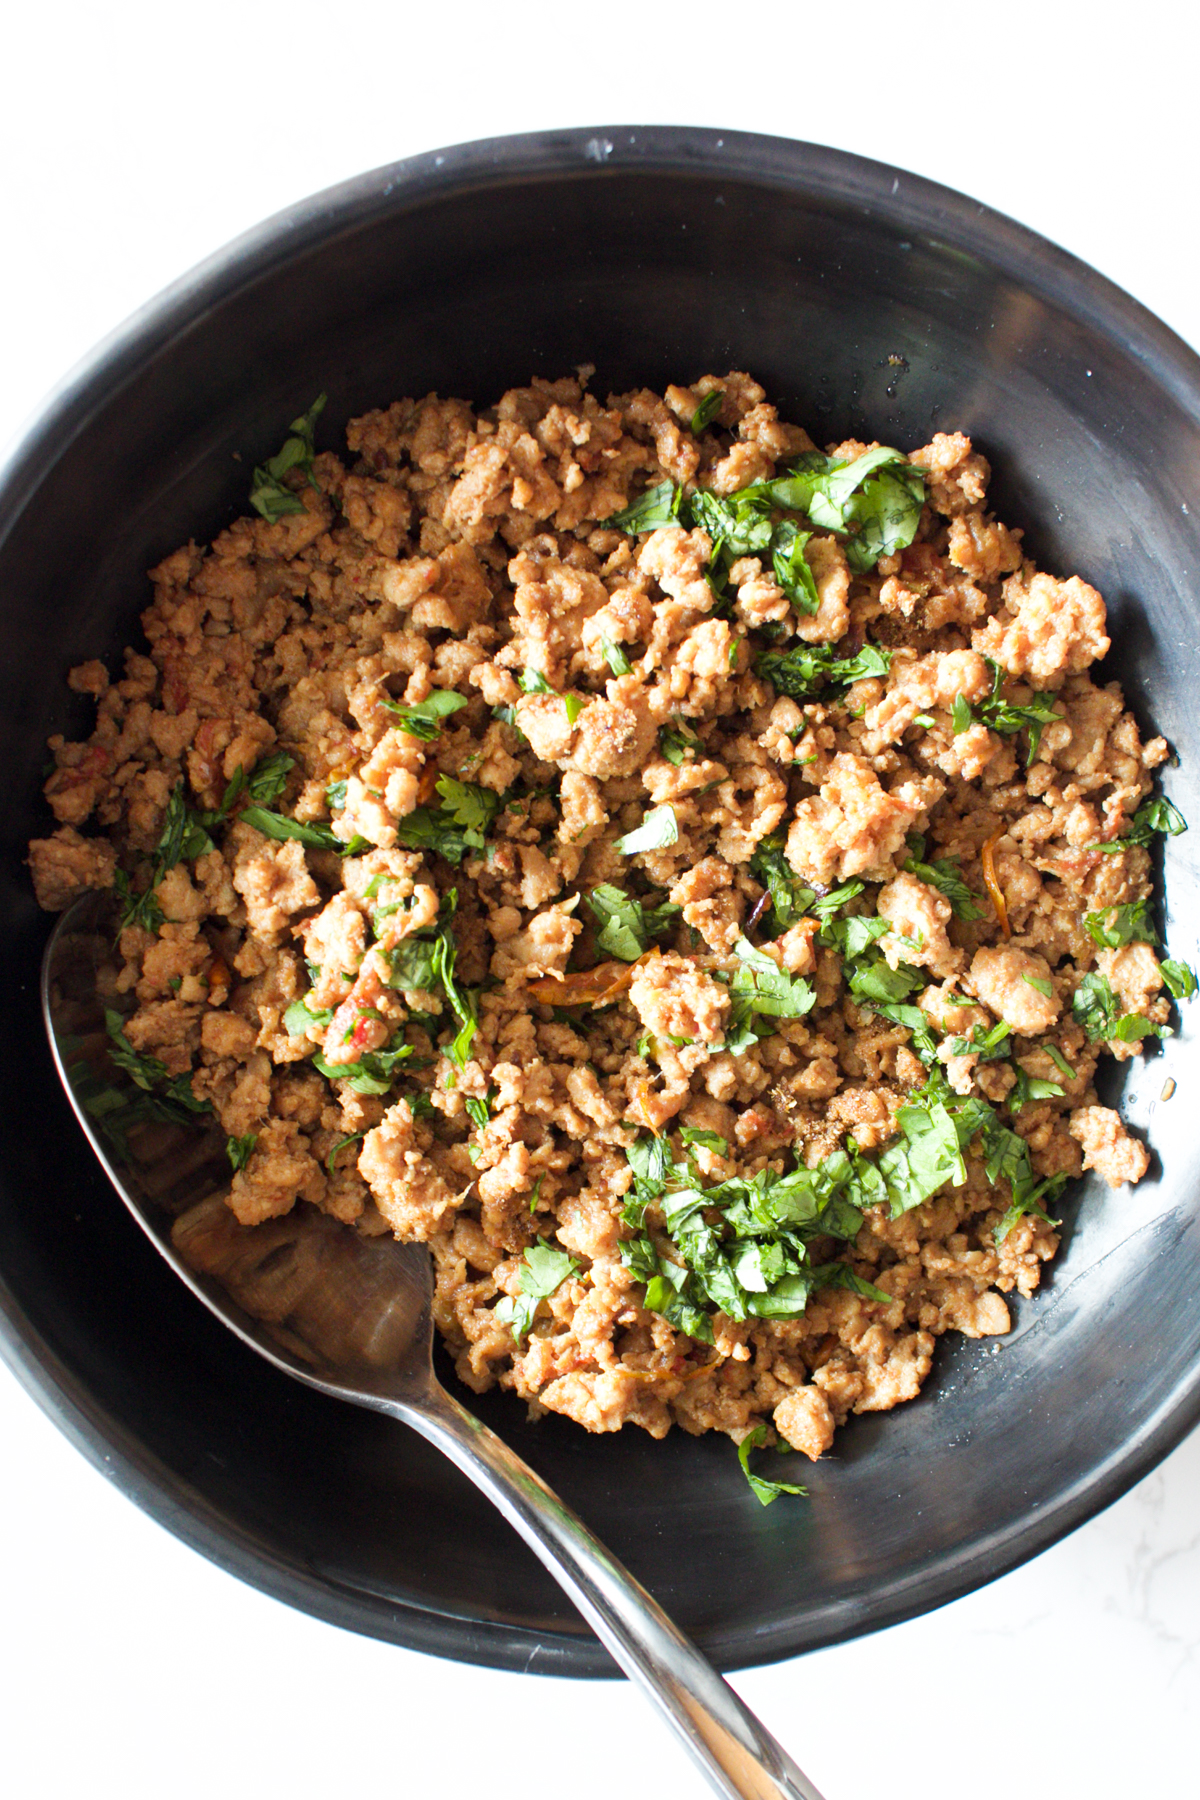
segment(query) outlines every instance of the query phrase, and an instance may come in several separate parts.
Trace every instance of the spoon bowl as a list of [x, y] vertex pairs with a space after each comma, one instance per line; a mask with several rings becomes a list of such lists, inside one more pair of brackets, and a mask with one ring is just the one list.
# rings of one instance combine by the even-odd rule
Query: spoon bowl
[[46, 946], [41, 977], [43, 1012], [54, 1058], [73, 1110], [122, 1200], [190, 1290], [247, 1345], [283, 1372], [332, 1397], [384, 1412], [415, 1429], [445, 1452], [494, 1503], [556, 1577], [625, 1672], [638, 1682], [724, 1800], [822, 1800], [814, 1786], [651, 1597], [527, 1465], [439, 1384], [433, 1371], [432, 1263], [427, 1249], [385, 1236], [369, 1238], [302, 1203], [286, 1216], [250, 1228], [239, 1223], [224, 1202], [230, 1173], [223, 1140], [211, 1125], [164, 1118], [161, 1100], [116, 1086], [107, 1051], [111, 1014], [101, 1006], [113, 938], [113, 909], [107, 897], [89, 894], [62, 915]]

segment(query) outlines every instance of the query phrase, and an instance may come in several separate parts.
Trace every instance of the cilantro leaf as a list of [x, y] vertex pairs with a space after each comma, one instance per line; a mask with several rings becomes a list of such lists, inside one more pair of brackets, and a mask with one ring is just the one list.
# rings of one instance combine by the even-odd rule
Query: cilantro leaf
[[616, 529], [635, 535], [678, 523], [683, 491], [669, 479], [652, 489], [648, 490], [619, 512], [600, 522], [600, 529]]
[[679, 833], [676, 815], [673, 806], [663, 805], [654, 808], [645, 815], [640, 826], [615, 841], [614, 849], [625, 856], [672, 846], [678, 841]]
[[249, 499], [251, 506], [272, 524], [285, 515], [302, 513], [305, 509], [298, 495], [284, 483], [283, 477], [294, 469], [302, 469], [310, 485], [316, 485], [312, 473], [315, 454], [314, 435], [316, 422], [326, 403], [327, 396], [322, 392], [305, 414], [293, 420], [280, 451], [253, 470]]
[[409, 705], [381, 698], [380, 704], [399, 721], [396, 728], [421, 741], [431, 741], [439, 735], [443, 720], [470, 704], [466, 697], [447, 689], [434, 689], [424, 700]]
[[659, 733], [659, 747], [661, 755], [675, 767], [680, 767], [689, 751], [695, 753], [703, 748], [701, 740], [683, 724], [682, 720], [674, 719], [671, 724], [662, 728]]
[[1142, 899], [1135, 902], [1113, 906], [1085, 914], [1084, 924], [1093, 941], [1102, 947], [1119, 948], [1137, 940], [1156, 945], [1158, 937], [1151, 914], [1149, 900]]
[[584, 895], [585, 903], [601, 927], [596, 940], [600, 951], [632, 963], [648, 948], [651, 937], [665, 930], [680, 908], [666, 903], [647, 912], [642, 903], [612, 884], [602, 884]]
[[1091, 1042], [1112, 1041], [1135, 1042], [1150, 1036], [1170, 1035], [1167, 1029], [1137, 1014], [1120, 1014], [1118, 998], [1107, 978], [1098, 972], [1088, 972], [1080, 981], [1072, 1001], [1073, 1016], [1084, 1029]]
[[803, 1486], [768, 1480], [752, 1473], [749, 1466], [749, 1458], [751, 1451], [761, 1445], [767, 1433], [767, 1426], [761, 1421], [744, 1437], [737, 1450], [738, 1459], [750, 1488], [763, 1506], [769, 1505], [782, 1494], [806, 1496], [808, 1491]]
[[485, 834], [499, 811], [500, 797], [488, 789], [443, 775], [438, 778], [435, 789], [443, 801], [438, 808], [418, 807], [399, 821], [397, 831], [398, 840], [407, 847], [432, 850], [457, 866], [470, 850], [483, 850], [486, 844]]
[[838, 658], [832, 645], [808, 645], [781, 652], [766, 652], [754, 658], [755, 673], [773, 684], [778, 693], [797, 699], [809, 698], [828, 684], [846, 686], [864, 678], [885, 676], [890, 668], [890, 653], [878, 646], [867, 644], [851, 659]]
[[232, 1169], [235, 1173], [243, 1169], [249, 1160], [257, 1141], [257, 1133], [249, 1133], [243, 1136], [228, 1136], [226, 1142], [226, 1153]]
[[580, 1266], [576, 1259], [542, 1240], [524, 1251], [518, 1274], [519, 1298], [505, 1297], [493, 1309], [494, 1317], [509, 1327], [518, 1346], [527, 1337], [532, 1327], [540, 1300], [549, 1298]]

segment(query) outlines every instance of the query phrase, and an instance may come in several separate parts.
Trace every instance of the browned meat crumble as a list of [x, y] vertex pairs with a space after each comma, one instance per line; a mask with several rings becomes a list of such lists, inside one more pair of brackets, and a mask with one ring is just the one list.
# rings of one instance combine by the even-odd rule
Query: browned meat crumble
[[[850, 1413], [884, 1410], [918, 1394], [940, 1333], [989, 1336], [1009, 1329], [1006, 1293], [1031, 1294], [1055, 1248], [1056, 1181], [1093, 1168], [1113, 1185], [1140, 1179], [1148, 1157], [1092, 1085], [1099, 1055], [1129, 1056], [1169, 1010], [1151, 942], [1097, 943], [1087, 917], [1128, 918], [1152, 894], [1148, 851], [1129, 828], [1168, 747], [1142, 740], [1118, 688], [1087, 673], [1108, 648], [1103, 599], [1087, 582], [1039, 573], [985, 503], [989, 467], [964, 436], [940, 434], [908, 459], [926, 483], [913, 540], [857, 568], [853, 532], [812, 525], [805, 607], [766, 550], [730, 555], [687, 507], [642, 532], [605, 522], [660, 483], [723, 498], [777, 477], [815, 448], [745, 373], [597, 400], [581, 374], [512, 391], [481, 415], [459, 400], [404, 400], [350, 422], [348, 460], [323, 452], [282, 479], [297, 510], [239, 520], [207, 549], [189, 542], [154, 569], [144, 653], [129, 651], [121, 678], [90, 662], [70, 677], [98, 706], [87, 742], [51, 741], [57, 769], [45, 788], [59, 828], [30, 849], [41, 904], [59, 910], [85, 889], [121, 887], [127, 912], [113, 994], [130, 1050], [210, 1104], [232, 1144], [228, 1204], [247, 1231], [304, 1204], [362, 1231], [428, 1241], [437, 1266], [437, 1319], [468, 1387], [504, 1386], [593, 1430], [721, 1430], [740, 1442], [761, 1422], [814, 1459]], [[849, 663], [875, 645], [857, 679], [775, 684], [770, 661], [804, 649]], [[916, 1146], [923, 1123], [984, 1119], [932, 1187]], [[758, 1196], [810, 1196], [808, 1220], [784, 1206], [770, 1253], [727, 1210]], [[742, 1259], [726, 1306], [696, 1285], [700, 1266], [738, 1238]], [[1090, 980], [1135, 1027], [1109, 1038], [1075, 996]], [[847, 464], [874, 447], [850, 441], [828, 451]], [[309, 841], [279, 835], [279, 818], [310, 826]], [[163, 851], [181, 820], [193, 836]]]

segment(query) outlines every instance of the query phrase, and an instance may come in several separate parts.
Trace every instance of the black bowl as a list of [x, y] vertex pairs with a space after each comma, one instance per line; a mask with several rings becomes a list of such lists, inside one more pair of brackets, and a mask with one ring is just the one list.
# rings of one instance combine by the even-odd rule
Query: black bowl
[[[119, 652], [148, 596], [143, 570], [189, 535], [207, 538], [244, 506], [249, 470], [320, 389], [330, 394], [321, 442], [366, 407], [433, 389], [489, 404], [507, 385], [593, 361], [599, 392], [745, 367], [819, 440], [852, 434], [912, 447], [938, 428], [964, 428], [995, 463], [994, 501], [1051, 571], [1082, 573], [1108, 597], [1114, 646], [1108, 662], [1137, 711], [1171, 738], [1181, 759], [1168, 784], [1186, 813], [1200, 773], [1197, 637], [1190, 587], [1200, 509], [1200, 362], [1135, 302], [1061, 251], [962, 197], [874, 163], [789, 141], [687, 130], [611, 128], [472, 144], [382, 170], [308, 201], [241, 240], [151, 305], [70, 380], [18, 451], [0, 489], [4, 812], [2, 873], [5, 1118], [0, 1174], [0, 1290], [5, 1354], [22, 1380], [86, 1454], [156, 1518], [233, 1573], [329, 1621], [414, 1647], [498, 1666], [577, 1674], [611, 1673], [611, 1665], [542, 1568], [448, 1463], [388, 1420], [310, 1394], [252, 1356], [181, 1288], [106, 1184], [60, 1095], [37, 1015], [35, 975], [48, 923], [35, 909], [22, 860], [26, 839], [48, 825], [39, 789], [47, 733], [80, 727], [62, 680], [72, 662]], [[922, 1397], [891, 1416], [854, 1420], [808, 1478], [812, 1498], [759, 1509], [724, 1438], [591, 1437], [558, 1417], [530, 1427], [515, 1400], [489, 1395], [478, 1409], [575, 1507], [721, 1666], [745, 1665], [828, 1643], [940, 1604], [1029, 1558], [1116, 1497], [1176, 1443], [1200, 1413], [1200, 1240], [1195, 1196], [1200, 1137], [1188, 1128], [1197, 1048], [1189, 1028], [1128, 1079], [1123, 1103], [1158, 1151], [1154, 1174], [1130, 1194], [1087, 1181], [1068, 1202], [1064, 1250], [1003, 1344], [944, 1343]], [[1193, 956], [1197, 916], [1193, 832], [1168, 846], [1168, 931], [1174, 955]]]

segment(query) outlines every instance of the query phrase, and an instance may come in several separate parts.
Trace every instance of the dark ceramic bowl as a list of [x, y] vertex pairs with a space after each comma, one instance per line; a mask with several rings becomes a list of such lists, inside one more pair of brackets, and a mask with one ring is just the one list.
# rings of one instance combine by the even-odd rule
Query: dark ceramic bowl
[[[801, 143], [690, 130], [613, 128], [467, 145], [367, 175], [276, 218], [179, 283], [108, 343], [55, 397], [6, 470], [0, 495], [2, 647], [4, 1142], [0, 1163], [0, 1297], [5, 1355], [29, 1389], [87, 1455], [153, 1516], [233, 1573], [336, 1624], [451, 1657], [557, 1673], [610, 1673], [612, 1667], [547, 1575], [467, 1482], [416, 1437], [382, 1418], [310, 1394], [252, 1356], [182, 1288], [109, 1189], [61, 1097], [37, 1016], [36, 973], [49, 922], [35, 910], [22, 860], [26, 839], [48, 825], [39, 789], [47, 733], [78, 727], [62, 677], [75, 661], [119, 653], [148, 597], [143, 571], [189, 535], [207, 539], [244, 507], [249, 469], [320, 389], [330, 394], [320, 442], [365, 408], [432, 389], [488, 404], [508, 385], [594, 361], [599, 392], [748, 368], [818, 440], [855, 435], [912, 447], [941, 427], [971, 432], [996, 467], [994, 501], [1049, 570], [1082, 573], [1108, 597], [1114, 644], [1107, 671], [1180, 753], [1167, 786], [1199, 823], [1200, 715], [1193, 575], [1199, 564], [1200, 362], [1140, 306], [1064, 253], [963, 197], [873, 163]], [[1068, 1202], [1065, 1244], [1051, 1274], [1002, 1344], [944, 1343], [921, 1399], [890, 1416], [856, 1419], [808, 1477], [811, 1499], [759, 1508], [725, 1438], [590, 1437], [560, 1417], [529, 1426], [517, 1401], [488, 1395], [478, 1410], [562, 1493], [722, 1667], [773, 1659], [890, 1623], [945, 1602], [1038, 1552], [1118, 1496], [1177, 1442], [1200, 1414], [1195, 1036], [1185, 1029], [1127, 1081], [1123, 1104], [1158, 1152], [1153, 1174], [1132, 1193], [1085, 1181]], [[1195, 956], [1197, 830], [1168, 846], [1168, 934], [1174, 955]]]

